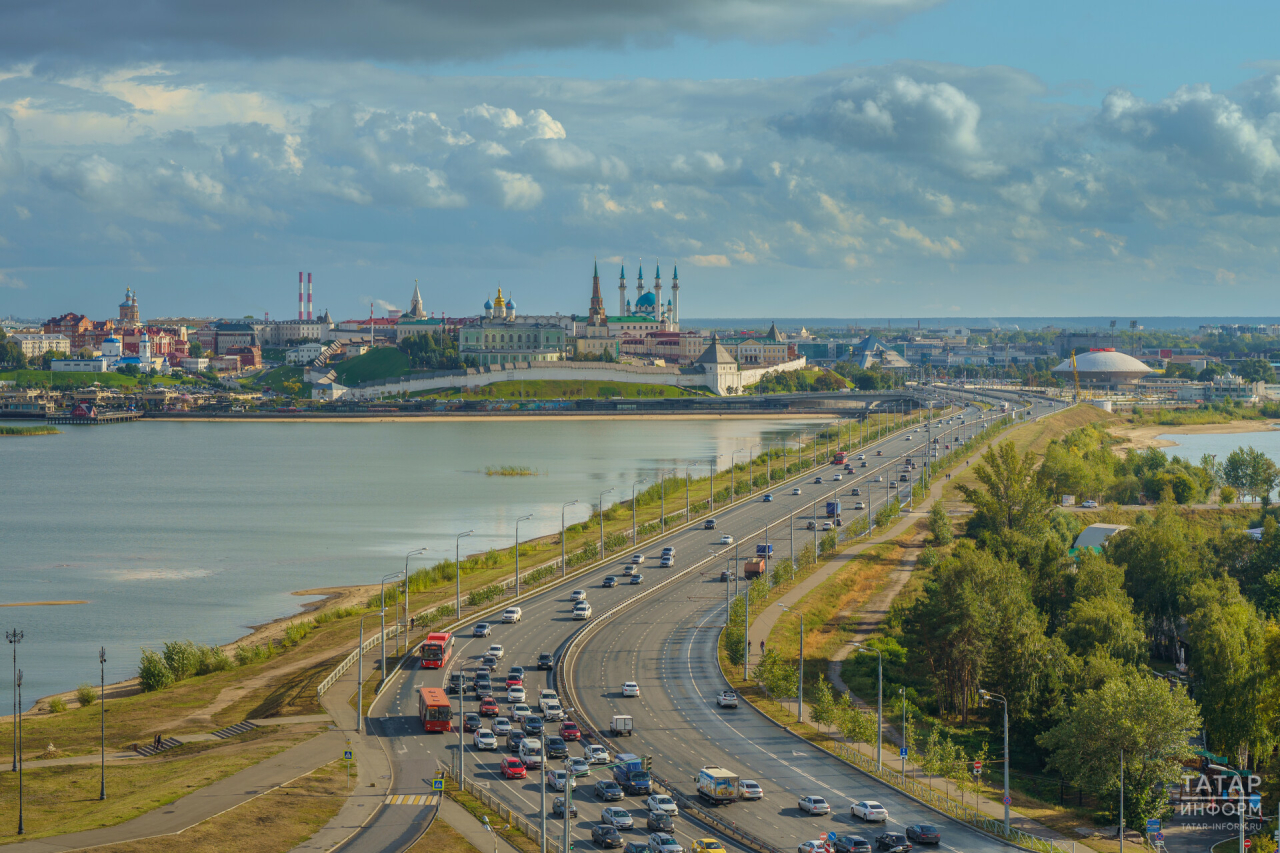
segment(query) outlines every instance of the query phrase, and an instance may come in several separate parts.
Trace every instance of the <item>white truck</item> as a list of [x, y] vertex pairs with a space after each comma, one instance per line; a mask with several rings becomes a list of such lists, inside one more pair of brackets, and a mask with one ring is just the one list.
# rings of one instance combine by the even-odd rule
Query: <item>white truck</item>
[[634, 722], [632, 716], [628, 715], [614, 715], [611, 720], [610, 725], [610, 732], [615, 736], [631, 736], [634, 731]]
[[698, 794], [704, 799], [713, 804], [721, 804], [733, 802], [739, 799], [739, 776], [719, 766], [709, 765], [701, 768], [696, 781]]

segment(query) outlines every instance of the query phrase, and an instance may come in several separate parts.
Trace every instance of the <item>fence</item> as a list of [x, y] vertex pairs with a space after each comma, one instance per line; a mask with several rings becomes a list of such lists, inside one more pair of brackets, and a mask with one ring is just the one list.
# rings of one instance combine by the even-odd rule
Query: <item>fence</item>
[[323, 695], [358, 659], [360, 655], [377, 645], [385, 639], [389, 639], [397, 636], [403, 631], [400, 623], [387, 628], [384, 632], [374, 636], [364, 642], [358, 650], [353, 650], [317, 688], [317, 696]]
[[[471, 779], [463, 777], [461, 789], [478, 800], [503, 820], [537, 843], [541, 841], [540, 825], [512, 809], [488, 791], [475, 783]], [[552, 832], [549, 825], [546, 846], [548, 851], [559, 853], [561, 845], [556, 832]], [[445, 769], [444, 773], [447, 778], [453, 779], [451, 770]]]

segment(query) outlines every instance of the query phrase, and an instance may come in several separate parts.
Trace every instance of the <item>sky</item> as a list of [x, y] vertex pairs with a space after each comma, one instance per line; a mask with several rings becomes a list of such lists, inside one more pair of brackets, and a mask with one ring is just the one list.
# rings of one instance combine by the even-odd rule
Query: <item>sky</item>
[[200, 2], [196, 0], [14, 0], [0, 8], [0, 316], [113, 315], [126, 287], [136, 288], [143, 316], [294, 316], [298, 270], [313, 273], [316, 306], [341, 319], [406, 307], [416, 281], [429, 311], [475, 314], [500, 285], [524, 313], [586, 313], [593, 259], [600, 262], [607, 306], [616, 304], [619, 269], [664, 277], [679, 264], [682, 315], [708, 317], [1182, 316], [1280, 314], [1276, 276], [1280, 213], [1280, 4], [1136, 1], [1031, 4], [1006, 0], [578, 0], [446, 2], [435, 0]]

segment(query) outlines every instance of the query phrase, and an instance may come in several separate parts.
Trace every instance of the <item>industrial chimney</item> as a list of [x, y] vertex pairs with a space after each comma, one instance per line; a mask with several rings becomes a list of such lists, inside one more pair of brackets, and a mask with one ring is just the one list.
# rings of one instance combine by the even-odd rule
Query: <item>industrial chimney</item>
[[300, 270], [299, 275], [298, 311], [298, 320], [301, 321], [304, 319], [304, 295], [303, 272]]

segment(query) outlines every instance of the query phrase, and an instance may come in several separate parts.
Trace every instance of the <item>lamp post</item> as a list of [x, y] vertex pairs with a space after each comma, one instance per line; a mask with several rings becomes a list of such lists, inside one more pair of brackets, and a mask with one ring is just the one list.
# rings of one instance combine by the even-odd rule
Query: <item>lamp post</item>
[[603, 512], [604, 514], [603, 499], [605, 495], [613, 492], [615, 488], [610, 488], [601, 492], [599, 498], [599, 518], [600, 540], [600, 557], [602, 561], [605, 556], [605, 544], [604, 523]]
[[[16, 661], [17, 646], [22, 640], [24, 635], [22, 631], [16, 629], [12, 631], [6, 631], [6, 639], [13, 647], [13, 676], [15, 685], [14, 700], [14, 709], [13, 716], [16, 721], [19, 712], [19, 708], [16, 685], [18, 676]], [[18, 768], [18, 730], [16, 725], [14, 731], [14, 746], [12, 771], [16, 772]]]
[[533, 518], [533, 514], [530, 514], [517, 518], [515, 522], [515, 594], [518, 599], [520, 592], [519, 549], [520, 545], [519, 530], [519, 525], [521, 521], [529, 520]]
[[569, 507], [579, 504], [579, 500], [573, 500], [562, 504], [562, 527], [561, 534], [562, 558], [561, 562], [562, 570], [562, 577], [567, 576], [566, 538], [565, 515], [565, 510]]
[[870, 647], [858, 642], [850, 642], [859, 651], [877, 654], [878, 660], [877, 718], [877, 735], [876, 756], [877, 768], [882, 770], [882, 742], [883, 724], [882, 720], [883, 674], [883, 658], [881, 650]]
[[100, 715], [100, 801], [105, 800], [105, 668], [106, 656], [105, 647], [100, 647], [100, 693], [99, 697]]
[[[566, 766], [566, 775], [563, 820], [563, 841], [560, 849], [562, 853], [568, 853], [571, 849], [570, 837], [572, 804], [572, 793], [573, 787], [571, 783], [572, 778]], [[566, 717], [573, 712], [573, 708], [563, 709]], [[542, 786], [545, 787], [545, 779]]]
[[427, 552], [429, 548], [423, 547], [410, 552], [406, 556], [406, 560], [404, 574], [404, 608], [406, 639], [406, 647], [405, 654], [409, 653], [408, 623], [410, 610], [409, 603], [409, 558]]
[[358, 735], [364, 733], [362, 692], [363, 688], [363, 657], [364, 635], [364, 620], [375, 615], [373, 614], [364, 614], [360, 620], [359, 644], [357, 652], [357, 726], [356, 731]]
[[907, 701], [905, 697], [905, 688], [900, 687], [899, 690], [903, 712], [902, 737], [903, 749], [901, 755], [902, 768], [901, 772], [905, 782], [905, 773], [906, 751], [909, 746], [907, 736]]
[[717, 455], [710, 458], [709, 495], [709, 511], [714, 514], [714, 479], [716, 472], [716, 462], [723, 455]]
[[632, 539], [633, 547], [637, 541], [637, 524], [635, 487], [640, 484], [647, 482], [647, 478], [642, 478], [632, 483], [632, 496], [631, 507], [633, 534]]
[[1007, 831], [1010, 827], [1010, 816], [1009, 763], [1008, 714], [1008, 705], [1006, 696], [979, 689], [979, 695], [983, 700], [992, 699], [997, 699], [1003, 703], [1004, 729], [1004, 823]]
[[[797, 689], [797, 723], [803, 723], [803, 663], [804, 641], [804, 613], [800, 610], [800, 636], [799, 657]], [[779, 604], [777, 605], [786, 612], [792, 612], [790, 608], [785, 605]]]
[[465, 721], [465, 694], [466, 686], [464, 674], [459, 685], [459, 693], [458, 732], [459, 736], [458, 749], [458, 784], [460, 790], [464, 790], [465, 755], [464, 739]]
[[[380, 616], [382, 617], [381, 626], [382, 633], [380, 642], [381, 654], [381, 681], [386, 681], [385, 640], [385, 583], [388, 578], [396, 578], [401, 574], [397, 572], [386, 575], [382, 578], [380, 594]], [[399, 643], [397, 637], [397, 647], [396, 652], [399, 653]]]
[[[1239, 853], [1246, 853], [1245, 825], [1246, 794], [1244, 777], [1240, 772], [1220, 765], [1210, 764], [1208, 768], [1223, 773], [1229, 773], [1236, 776], [1240, 784], [1240, 796], [1238, 808], [1239, 826]], [[1123, 760], [1123, 752], [1122, 756], [1121, 769], [1121, 776], [1122, 782], [1124, 769]], [[1121, 826], [1121, 835], [1123, 838], [1123, 820]], [[1123, 794], [1120, 801], [1123, 809]]]
[[457, 534], [455, 542], [455, 570], [456, 592], [456, 610], [455, 615], [457, 619], [461, 620], [461, 601], [460, 582], [461, 574], [460, 551], [460, 540], [473, 534], [475, 529]]
[[18, 711], [16, 716], [17, 746], [17, 763], [19, 802], [17, 835], [24, 835], [23, 810], [23, 776], [22, 741], [22, 720], [21, 689], [23, 678], [23, 671], [18, 669], [15, 676], [15, 699]]
[[691, 481], [689, 469], [699, 463], [693, 462], [686, 464], [685, 468], [686, 478], [686, 522], [691, 521], [690, 485]]

